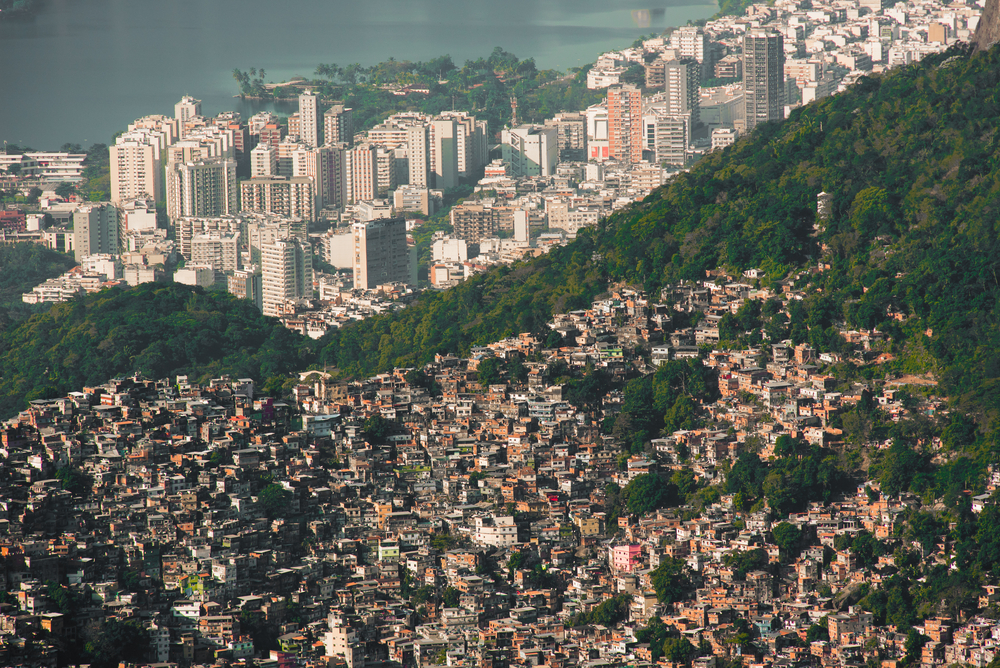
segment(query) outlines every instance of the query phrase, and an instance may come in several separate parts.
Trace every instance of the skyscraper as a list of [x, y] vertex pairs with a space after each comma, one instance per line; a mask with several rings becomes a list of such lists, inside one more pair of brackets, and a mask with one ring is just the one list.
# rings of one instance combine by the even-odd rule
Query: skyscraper
[[688, 58], [696, 60], [699, 65], [699, 76], [706, 79], [711, 77], [714, 64], [712, 60], [713, 52], [708, 37], [705, 33], [703, 28], [691, 26], [679, 28], [671, 33], [670, 40], [670, 48], [675, 50], [681, 58]]
[[312, 298], [313, 288], [312, 253], [309, 244], [298, 239], [291, 238], [276, 240], [261, 247], [263, 314], [270, 316], [278, 316], [281, 307], [286, 301]]
[[278, 175], [277, 148], [265, 143], [257, 145], [250, 153], [251, 157], [251, 177], [269, 177]]
[[436, 188], [444, 190], [458, 185], [458, 128], [455, 118], [436, 118], [430, 122], [430, 167], [434, 177], [434, 184]]
[[109, 203], [95, 203], [76, 208], [73, 215], [75, 257], [78, 262], [85, 257], [97, 254], [119, 254], [118, 213], [117, 208]]
[[691, 114], [693, 126], [697, 124], [699, 120], [700, 90], [699, 81], [700, 64], [693, 59], [686, 58], [678, 60], [671, 60], [665, 63], [665, 85], [667, 108], [667, 113], [673, 115], [680, 115]]
[[378, 147], [364, 142], [346, 152], [345, 158], [346, 166], [346, 181], [345, 188], [349, 204], [377, 198], [378, 192]]
[[342, 105], [334, 105], [324, 113], [324, 143], [329, 144], [343, 142], [350, 148], [353, 144], [353, 109]]
[[319, 144], [319, 128], [318, 97], [312, 90], [306, 90], [298, 97], [299, 107], [300, 133], [300, 138], [311, 147], [317, 147]]
[[631, 84], [624, 86], [609, 88], [607, 98], [609, 157], [624, 163], [634, 163], [642, 160], [642, 103], [640, 90]]
[[206, 217], [236, 213], [239, 209], [236, 170], [236, 161], [216, 158], [193, 161], [168, 163], [166, 173], [167, 214], [172, 220], [184, 216]]
[[164, 123], [162, 128], [144, 127], [135, 127], [117, 138], [115, 144], [109, 148], [111, 192], [110, 197], [112, 202], [117, 203], [131, 199], [150, 197], [157, 201], [163, 198], [163, 181], [162, 176], [166, 150], [176, 139], [174, 132], [175, 124]]
[[175, 117], [178, 122], [179, 130], [182, 137], [186, 134], [184, 128], [187, 121], [196, 116], [201, 116], [201, 100], [197, 100], [190, 96], [183, 96], [181, 100], [175, 104]]
[[784, 110], [784, 60], [783, 39], [781, 33], [760, 29], [752, 29], [744, 35], [744, 45], [745, 129], [749, 132], [758, 124], [782, 119]]
[[354, 223], [353, 228], [355, 252], [354, 259], [354, 288], [372, 289], [381, 284], [396, 282], [408, 283], [410, 279], [410, 264], [409, 251], [406, 239], [406, 229], [405, 218], [396, 218]]
[[310, 177], [294, 177], [290, 178], [278, 177], [257, 177], [240, 182], [240, 199], [242, 211], [260, 213], [270, 213], [292, 218], [296, 218], [312, 222], [315, 218], [314, 182]]

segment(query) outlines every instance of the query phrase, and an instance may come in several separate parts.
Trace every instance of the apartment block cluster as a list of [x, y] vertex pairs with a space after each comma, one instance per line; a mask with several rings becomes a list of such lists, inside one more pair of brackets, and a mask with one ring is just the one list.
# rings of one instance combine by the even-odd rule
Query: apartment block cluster
[[[861, 0], [826, 2], [807, 0], [779, 0], [772, 4], [752, 4], [743, 16], [728, 16], [707, 22], [703, 27], [688, 26], [676, 29], [667, 36], [646, 41], [639, 47], [603, 54], [588, 73], [589, 88], [609, 88], [608, 104], [586, 110], [595, 121], [607, 115], [608, 131], [597, 129], [587, 138], [606, 142], [592, 145], [591, 159], [611, 158], [638, 143], [659, 162], [680, 166], [688, 165], [704, 151], [725, 147], [760, 123], [785, 118], [791, 109], [842, 90], [865, 74], [915, 62], [960, 40], [968, 42], [978, 23], [983, 3], [891, 2], [887, 0]], [[630, 67], [644, 67], [646, 91], [657, 91], [633, 105], [625, 116], [611, 96], [635, 95], [621, 80]], [[630, 132], [624, 119], [641, 125]], [[714, 82], [719, 85], [699, 89], [699, 85]]]
[[[889, 539], [916, 498], [884, 499], [871, 482], [828, 504], [815, 504], [786, 518], [807, 537], [797, 554], [783, 557], [771, 536], [776, 519], [767, 509], [741, 513], [728, 495], [694, 513], [689, 507], [612, 518], [608, 484], [626, 485], [639, 476], [690, 467], [700, 482], [718, 484], [731, 463], [751, 447], [767, 458], [781, 434], [829, 444], [842, 437], [829, 419], [870, 392], [890, 415], [906, 412], [892, 387], [840, 387], [820, 371], [824, 353], [783, 342], [745, 351], [709, 351], [721, 318], [751, 299], [780, 299], [786, 304], [803, 296], [787, 280], [774, 292], [756, 287], [752, 272], [667, 286], [655, 301], [641, 291], [620, 286], [587, 309], [558, 315], [545, 342], [526, 334], [472, 349], [467, 359], [441, 353], [432, 364], [347, 383], [318, 370], [302, 372], [287, 401], [258, 396], [253, 379], [218, 378], [203, 386], [182, 377], [164, 380], [118, 379], [52, 400], [37, 400], [0, 430], [6, 471], [0, 508], [0, 565], [9, 594], [0, 605], [0, 663], [54, 666], [56, 643], [85, 636], [105, 619], [135, 620], [149, 630], [148, 661], [170, 665], [345, 666], [349, 668], [423, 666], [664, 666], [635, 635], [654, 616], [697, 649], [694, 667], [710, 668], [731, 654], [736, 630], [749, 628], [757, 649], [742, 658], [746, 666], [846, 666], [903, 655], [907, 629], [877, 626], [865, 610], [835, 605], [835, 594], [863, 582], [877, 587], [895, 557], [865, 567], [843, 542], [863, 529]], [[622, 409], [622, 394], [609, 392], [597, 407], [579, 408], [568, 401], [563, 376], [572, 369], [600, 368], [618, 380], [649, 372], [666, 361], [686, 357], [716, 368], [722, 399], [698, 409], [713, 418], [708, 427], [678, 431], [653, 440], [645, 453], [622, 458], [623, 444], [598, 426]], [[974, 616], [962, 619], [929, 618], [916, 630], [930, 637], [920, 660], [928, 668], [960, 663], [984, 667], [996, 656], [1000, 629], [995, 620]], [[667, 557], [683, 561], [697, 585], [689, 598], [669, 605], [658, 601], [652, 573]], [[844, 332], [859, 364], [878, 363], [879, 332]], [[580, 618], [615, 596], [629, 608], [628, 620], [609, 627]], [[740, 575], [725, 557], [759, 547], [769, 563]], [[61, 488], [54, 471], [77, 466], [90, 477], [77, 496]], [[51, 582], [83, 595], [79, 609], [61, 612]], [[517, 378], [482, 376], [493, 359], [523, 367]], [[700, 325], [678, 329], [674, 319], [693, 310], [705, 314]], [[807, 631], [825, 623], [831, 640], [807, 642]], [[981, 609], [998, 601], [996, 587], [988, 585], [980, 597]], [[943, 541], [925, 558], [943, 558]], [[977, 496], [978, 512], [993, 498]]]

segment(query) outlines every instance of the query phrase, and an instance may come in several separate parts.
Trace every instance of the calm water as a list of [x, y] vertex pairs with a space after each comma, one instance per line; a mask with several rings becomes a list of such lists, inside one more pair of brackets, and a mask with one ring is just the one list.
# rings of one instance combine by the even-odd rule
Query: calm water
[[489, 54], [498, 45], [522, 58], [534, 57], [539, 67], [563, 70], [592, 62], [600, 52], [628, 46], [636, 37], [711, 15], [718, 8], [713, 0], [287, 0], [280, 2], [257, 0], [45, 0], [43, 12], [28, 23], [0, 23], [0, 140], [41, 149], [55, 149], [64, 143], [107, 143], [134, 118], [153, 113], [173, 114], [173, 104], [185, 93], [202, 99], [206, 115], [235, 108], [247, 115], [261, 108], [236, 100], [232, 69], [264, 68], [271, 82], [297, 75], [310, 76], [318, 63], [371, 65], [393, 56], [398, 60], [426, 60], [449, 53], [457, 64]]

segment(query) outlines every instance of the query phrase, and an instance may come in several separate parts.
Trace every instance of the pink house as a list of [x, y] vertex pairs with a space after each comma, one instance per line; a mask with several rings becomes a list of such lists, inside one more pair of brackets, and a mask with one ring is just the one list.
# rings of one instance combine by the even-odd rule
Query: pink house
[[617, 571], [622, 572], [631, 572], [640, 564], [641, 558], [641, 547], [638, 545], [623, 545], [612, 548], [612, 568]]

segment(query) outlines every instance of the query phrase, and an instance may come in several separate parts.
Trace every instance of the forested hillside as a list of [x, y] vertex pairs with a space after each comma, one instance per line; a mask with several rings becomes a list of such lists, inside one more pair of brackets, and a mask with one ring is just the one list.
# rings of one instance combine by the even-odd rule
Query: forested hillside
[[[764, 268], [769, 281], [785, 278], [791, 269], [818, 261], [824, 243], [832, 269], [813, 275], [805, 322], [796, 336], [807, 339], [839, 320], [858, 327], [879, 326], [891, 333], [901, 369], [938, 371], [948, 393], [959, 394], [984, 425], [994, 418], [1000, 401], [1000, 334], [996, 320], [1000, 251], [996, 226], [1000, 177], [996, 148], [1000, 116], [1000, 50], [971, 55], [963, 45], [888, 74], [866, 77], [850, 90], [795, 111], [785, 123], [765, 125], [727, 150], [711, 155], [642, 202], [617, 213], [570, 245], [532, 262], [491, 271], [442, 294], [429, 294], [400, 314], [371, 319], [328, 335], [320, 359], [351, 373], [367, 374], [380, 369], [426, 362], [437, 352], [467, 352], [471, 345], [526, 331], [540, 331], [552, 313], [585, 306], [613, 280], [640, 284], [653, 294], [669, 281], [703, 276], [706, 268]], [[813, 235], [818, 192], [832, 194], [832, 215], [824, 230]]]
[[29, 305], [22, 302], [22, 294], [48, 279], [58, 276], [77, 264], [71, 256], [48, 249], [38, 244], [29, 242], [21, 242], [16, 244], [0, 245], [0, 328], [4, 328], [31, 315], [46, 309], [48, 305]]
[[63, 395], [86, 385], [101, 383], [114, 376], [138, 371], [153, 379], [183, 373], [197, 377], [227, 374], [264, 380], [272, 376], [307, 367], [313, 360], [307, 339], [262, 316], [252, 303], [230, 295], [181, 285], [144, 284], [130, 290], [110, 289], [67, 303], [59, 304], [0, 334], [0, 416], [8, 417], [24, 407], [26, 400]]

